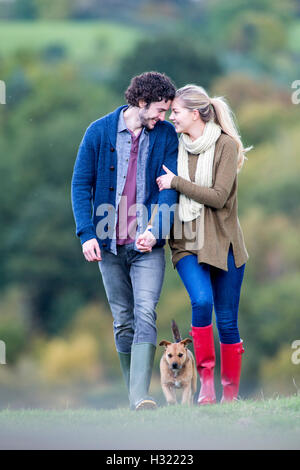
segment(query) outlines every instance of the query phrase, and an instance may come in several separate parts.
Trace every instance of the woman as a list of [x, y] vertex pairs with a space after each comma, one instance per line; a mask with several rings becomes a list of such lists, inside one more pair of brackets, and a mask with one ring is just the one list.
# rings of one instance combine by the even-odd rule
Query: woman
[[245, 266], [248, 256], [238, 218], [237, 209], [237, 173], [242, 167], [247, 149], [244, 149], [233, 120], [231, 110], [223, 98], [210, 98], [202, 87], [191, 85], [187, 85], [177, 91], [172, 107], [171, 119], [174, 123], [177, 132], [181, 133], [178, 158], [178, 177], [164, 166], [166, 174], [156, 179], [160, 190], [174, 188], [180, 193], [177, 218], [171, 233], [169, 242], [172, 252], [172, 260], [189, 294], [192, 307], [192, 335], [198, 372], [200, 376], [201, 386], [198, 404], [209, 404], [216, 403], [214, 379], [215, 356], [212, 319], [212, 310], [214, 306], [221, 350], [221, 380], [223, 387], [222, 402], [237, 399], [241, 372], [241, 358], [244, 351], [238, 328], [238, 307]]

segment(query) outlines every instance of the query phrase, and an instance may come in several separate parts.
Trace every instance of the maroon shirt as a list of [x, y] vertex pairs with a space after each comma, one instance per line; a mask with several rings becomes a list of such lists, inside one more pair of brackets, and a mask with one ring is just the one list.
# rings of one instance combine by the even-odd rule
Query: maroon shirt
[[128, 129], [131, 135], [131, 148], [127, 174], [122, 196], [118, 208], [118, 216], [116, 228], [116, 241], [118, 245], [122, 245], [132, 243], [135, 241], [136, 228], [137, 224], [136, 210], [131, 209], [130, 213], [135, 215], [128, 215], [128, 212], [132, 206], [136, 204], [136, 185], [137, 163], [139, 144], [139, 140], [141, 132], [136, 136], [132, 131]]

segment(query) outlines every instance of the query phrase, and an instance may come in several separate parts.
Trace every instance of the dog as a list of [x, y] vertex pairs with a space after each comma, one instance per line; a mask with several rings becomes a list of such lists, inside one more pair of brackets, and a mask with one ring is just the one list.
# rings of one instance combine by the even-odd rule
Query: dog
[[197, 374], [194, 356], [191, 351], [187, 349], [187, 345], [193, 341], [189, 338], [182, 340], [179, 331], [178, 327], [174, 320], [172, 322], [172, 331], [175, 342], [174, 343], [164, 340], [159, 343], [159, 346], [164, 346], [165, 350], [160, 362], [161, 386], [167, 402], [170, 406], [177, 403], [176, 394], [176, 389], [182, 389], [182, 397], [181, 404], [192, 405], [197, 386]]

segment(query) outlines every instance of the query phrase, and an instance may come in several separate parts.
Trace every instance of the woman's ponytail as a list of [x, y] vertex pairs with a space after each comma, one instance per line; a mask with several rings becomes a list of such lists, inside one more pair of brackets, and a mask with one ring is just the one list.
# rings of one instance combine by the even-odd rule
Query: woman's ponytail
[[244, 164], [245, 156], [246, 152], [252, 149], [252, 147], [244, 148], [242, 141], [235, 123], [235, 118], [233, 113], [226, 101], [223, 97], [215, 97], [210, 99], [211, 104], [214, 109], [217, 122], [225, 133], [234, 139], [237, 145], [238, 149], [238, 160], [237, 171], [239, 172]]

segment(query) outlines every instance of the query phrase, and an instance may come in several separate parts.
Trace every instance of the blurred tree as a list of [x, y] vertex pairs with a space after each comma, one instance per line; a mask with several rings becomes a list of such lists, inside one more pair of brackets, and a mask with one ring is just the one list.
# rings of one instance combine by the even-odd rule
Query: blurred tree
[[231, 23], [230, 34], [228, 31], [228, 42], [229, 48], [243, 54], [255, 54], [257, 58], [268, 58], [270, 54], [278, 53], [285, 46], [287, 38], [286, 33], [286, 29], [280, 20], [273, 16], [270, 16], [269, 11], [263, 14], [255, 12], [246, 12], [237, 16]]
[[[242, 171], [240, 179], [240, 183], [243, 188], [239, 200], [240, 207], [243, 212], [251, 207], [262, 207], [265, 213], [270, 214], [283, 214], [290, 217], [290, 223], [299, 218], [300, 212], [300, 204], [299, 206], [300, 194], [299, 181], [300, 163], [298, 155], [300, 150], [299, 128], [298, 123], [294, 121], [287, 124], [288, 129], [285, 129], [282, 121], [281, 128], [278, 124], [276, 137], [271, 141], [266, 141], [252, 151], [248, 155], [248, 159]], [[291, 108], [292, 117], [295, 109]], [[274, 118], [275, 126], [277, 120]], [[260, 121], [258, 118], [258, 126]]]
[[297, 249], [298, 239], [299, 223], [292, 223], [289, 217], [286, 215], [276, 213], [268, 214], [260, 207], [257, 205], [247, 209], [247, 217], [243, 215], [243, 226], [246, 242], [250, 256], [251, 262], [248, 263], [247, 270], [251, 277], [253, 284], [258, 287], [276, 280], [287, 274], [297, 274], [300, 270], [300, 254]]
[[300, 260], [298, 246], [299, 223], [293, 224], [288, 217], [275, 215], [271, 216], [264, 214], [262, 210], [256, 207], [248, 211], [241, 220], [247, 247], [250, 257], [246, 267], [239, 311], [239, 329], [245, 345], [246, 352], [244, 356], [245, 368], [243, 372], [243, 388], [249, 393], [255, 392], [255, 388], [260, 387], [260, 365], [265, 357], [275, 362], [278, 352], [284, 343], [292, 342], [300, 328], [298, 310], [300, 299], [299, 284]]
[[73, 5], [73, 0], [32, 0], [35, 4], [37, 14], [39, 18], [46, 19], [63, 19], [72, 17]]
[[186, 38], [180, 37], [157, 37], [154, 39], [140, 41], [132, 52], [121, 60], [118, 72], [114, 81], [114, 86], [119, 92], [123, 92], [127, 87], [132, 77], [146, 71], [156, 70], [169, 76], [179, 88], [188, 83], [196, 83], [206, 88], [209, 87], [214, 78], [218, 76], [222, 73], [222, 68], [216, 54], [208, 49], [197, 47]]
[[14, 0], [14, 2], [10, 2], [8, 3], [13, 3], [12, 7], [13, 9], [13, 14], [15, 18], [20, 19], [35, 19], [37, 16], [36, 4], [35, 3], [36, 0]]
[[208, 42], [220, 51], [226, 68], [231, 71], [234, 69], [239, 70], [243, 69], [250, 73], [255, 72], [260, 75], [266, 73], [276, 75], [276, 79], [284, 83], [288, 77], [294, 76], [296, 69], [293, 56], [288, 50], [288, 39], [289, 29], [295, 13], [295, 4], [293, 0], [285, 2], [268, 0], [255, 0], [251, 2], [244, 0], [231, 0], [224, 2], [220, 0], [213, 0], [206, 3], [206, 26], [204, 30]]
[[69, 326], [66, 332], [68, 336], [75, 337], [80, 334], [88, 334], [97, 342], [99, 350], [99, 360], [102, 364], [101, 367], [106, 378], [112, 379], [116, 377], [120, 377], [120, 370], [119, 359], [116, 351], [113, 333], [113, 321], [109, 305], [106, 299], [101, 302], [88, 302], [78, 311], [75, 319]]
[[289, 22], [293, 16], [296, 9], [296, 5], [294, 0], [287, 0], [283, 2], [280, 0], [253, 0], [250, 2], [247, 0], [229, 0], [225, 2], [222, 0], [211, 0], [206, 6], [209, 17], [209, 21], [213, 27], [212, 33], [218, 33], [222, 35], [230, 30], [232, 24], [238, 16], [248, 14], [255, 13], [264, 15], [266, 13], [282, 21]]
[[253, 74], [245, 74], [240, 71], [230, 73], [224, 76], [220, 76], [214, 81], [212, 89], [213, 94], [227, 97], [234, 110], [239, 111], [239, 109], [248, 104], [258, 105], [259, 104], [263, 105], [272, 103], [276, 106], [288, 107], [291, 113], [291, 92], [284, 87], [278, 87], [270, 77], [265, 76], [263, 80], [254, 77]]
[[30, 67], [27, 72], [35, 77], [31, 79], [32, 95], [26, 97], [10, 112], [11, 103], [7, 103], [5, 128], [0, 129], [0, 146], [6, 158], [2, 158], [0, 164], [1, 171], [0, 182], [4, 196], [0, 203], [0, 221], [2, 228], [0, 235], [0, 253], [3, 260], [2, 267], [4, 274], [1, 283], [19, 282], [26, 290], [30, 300], [35, 326], [51, 334], [56, 334], [67, 325], [80, 305], [86, 300], [103, 295], [101, 280], [97, 265], [87, 263], [83, 257], [80, 242], [76, 237], [70, 197], [70, 184], [78, 146], [87, 126], [93, 121], [110, 111], [116, 104], [118, 99], [105, 88], [86, 82], [66, 63], [56, 67], [51, 73], [39, 63], [34, 63], [34, 75]]
[[[288, 56], [281, 56], [291, 16], [291, 3], [265, 0], [251, 3], [243, 0], [196, 2], [197, 14], [191, 22], [194, 12], [191, 1], [177, 0], [176, 5], [184, 14], [178, 17], [173, 3], [174, 16], [168, 25], [176, 31], [177, 37], [148, 39], [142, 43], [121, 63], [111, 50], [111, 41], [105, 42], [99, 32], [99, 62], [87, 59], [83, 67], [68, 61], [68, 50], [55, 41], [45, 49], [41, 57], [27, 49], [1, 60], [1, 79], [6, 81], [8, 93], [7, 105], [0, 107], [0, 183], [2, 191], [0, 202], [0, 289], [4, 299], [0, 307], [0, 340], [4, 334], [14, 344], [11, 357], [15, 362], [27, 347], [24, 341], [37, 330], [53, 335], [64, 335], [74, 325], [74, 339], [80, 330], [93, 336], [93, 340], [73, 342], [74, 356], [69, 358], [73, 371], [84, 344], [93, 344], [100, 338], [99, 350], [107, 365], [103, 369], [104, 377], [120, 373], [117, 356], [113, 354], [111, 319], [108, 306], [98, 308], [99, 301], [105, 298], [97, 265], [86, 263], [82, 255], [80, 243], [76, 238], [70, 200], [70, 182], [78, 145], [88, 124], [123, 102], [122, 96], [112, 91], [109, 79], [118, 68], [113, 90], [123, 93], [134, 74], [155, 68], [171, 76], [177, 86], [193, 81], [210, 88], [210, 93], [226, 97], [236, 113], [244, 143], [255, 146], [239, 177], [239, 205], [242, 224], [250, 257], [246, 270], [240, 309], [240, 330], [246, 349], [242, 388], [258, 386], [261, 379], [260, 361], [267, 359], [266, 367], [274, 370], [271, 380], [274, 386], [284, 367], [280, 350], [294, 339], [293, 334], [299, 330], [299, 274], [300, 270], [299, 231], [300, 197], [298, 176], [300, 171], [299, 106], [292, 105], [290, 85], [280, 88], [274, 84], [279, 72], [286, 74]], [[171, 338], [170, 320], [175, 317], [184, 336], [188, 334], [191, 315], [189, 299], [176, 272], [169, 265], [158, 311], [158, 328], [160, 339]], [[87, 9], [82, 14], [90, 18], [119, 15], [122, 7], [128, 22], [137, 21], [151, 28], [152, 38], [156, 34], [149, 18], [139, 17], [141, 9], [134, 9], [136, 2], [115, 1], [77, 0], [71, 5]], [[275, 72], [253, 78], [260, 70], [257, 66], [264, 54], [279, 62]], [[26, 293], [26, 313], [24, 317], [23, 301], [8, 300], [7, 290], [11, 287]], [[67, 2], [53, 2], [53, 8], [49, 5], [51, 17], [65, 17]], [[239, 73], [223, 75], [224, 66], [231, 72], [229, 54], [234, 55]], [[67, 351], [67, 338], [62, 349], [58, 342], [50, 355]], [[243, 59], [249, 59], [249, 73], [241, 74]], [[174, 26], [177, 18], [185, 18], [185, 22]], [[96, 350], [90, 347], [91, 357], [96, 358]], [[139, 6], [153, 3], [145, 0]], [[276, 45], [281, 55], [274, 54]], [[31, 320], [24, 319], [29, 311]], [[210, 48], [203, 52], [202, 44]], [[106, 2], [106, 12], [101, 10]]]
[[44, 60], [49, 63], [55, 63], [66, 59], [67, 55], [66, 47], [58, 43], [56, 44], [52, 44], [44, 48], [41, 55], [43, 60]]
[[6, 346], [6, 363], [11, 365], [15, 364], [22, 352], [28, 348], [28, 340], [30, 336], [31, 323], [31, 319], [28, 307], [28, 298], [25, 292], [19, 285], [11, 284], [2, 294], [0, 302], [0, 340], [4, 341]]
[[101, 367], [102, 363], [98, 358], [99, 343], [93, 338], [91, 334], [79, 332], [76, 336], [66, 339], [60, 337], [50, 340], [41, 352], [40, 364], [42, 377], [48, 384], [71, 385], [73, 386], [79, 383], [85, 383], [89, 384], [98, 381], [101, 376]]
[[290, 343], [282, 345], [280, 349], [274, 357], [263, 360], [260, 369], [260, 382], [264, 392], [269, 395], [289, 395], [299, 393], [300, 387], [300, 369], [299, 364], [293, 364], [292, 359], [292, 355], [294, 351], [292, 348], [292, 340]]

